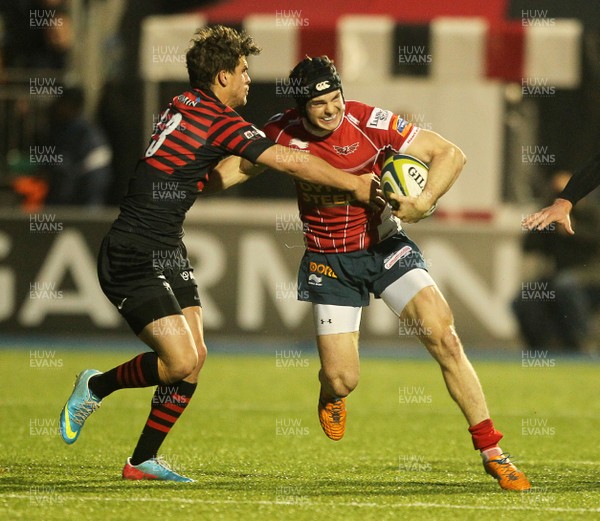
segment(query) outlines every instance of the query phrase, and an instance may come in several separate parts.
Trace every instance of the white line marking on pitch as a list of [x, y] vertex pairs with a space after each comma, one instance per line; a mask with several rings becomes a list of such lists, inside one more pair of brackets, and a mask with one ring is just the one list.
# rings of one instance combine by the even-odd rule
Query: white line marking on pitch
[[[496, 506], [476, 505], [460, 505], [429, 503], [422, 502], [385, 504], [353, 502], [345, 503], [322, 503], [306, 501], [298, 502], [293, 502], [262, 500], [221, 500], [178, 498], [177, 502], [192, 504], [230, 504], [299, 506], [304, 507], [338, 507], [342, 506], [351, 507], [376, 508], [426, 508], [472, 510], [503, 510], [526, 511], [530, 510], [537, 511], [585, 513], [600, 512], [600, 508], [582, 508], [552, 507], [540, 508], [540, 505], [520, 506], [500, 505]], [[56, 499], [82, 502], [92, 500], [110, 502], [172, 502], [173, 498], [151, 498], [129, 497], [118, 498], [114, 497], [84, 496], [85, 497], [63, 495], [58, 492], [54, 492]], [[9, 499], [31, 499], [32, 495], [14, 494], [0, 494], [1, 497]], [[526, 492], [522, 497], [526, 499]]]

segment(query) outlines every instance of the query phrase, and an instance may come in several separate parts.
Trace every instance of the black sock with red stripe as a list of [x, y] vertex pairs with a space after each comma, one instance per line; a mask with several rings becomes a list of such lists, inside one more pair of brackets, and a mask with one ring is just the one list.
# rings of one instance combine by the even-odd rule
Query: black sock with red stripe
[[168, 385], [159, 385], [154, 393], [151, 411], [133, 454], [131, 458], [131, 464], [136, 465], [156, 456], [161, 445], [175, 423], [184, 411], [192, 397], [197, 385], [183, 381]]
[[88, 384], [89, 388], [98, 398], [102, 399], [118, 389], [127, 388], [138, 388], [154, 386], [159, 384], [158, 363], [158, 356], [152, 352], [147, 352], [139, 355], [131, 360], [104, 373], [91, 377]]

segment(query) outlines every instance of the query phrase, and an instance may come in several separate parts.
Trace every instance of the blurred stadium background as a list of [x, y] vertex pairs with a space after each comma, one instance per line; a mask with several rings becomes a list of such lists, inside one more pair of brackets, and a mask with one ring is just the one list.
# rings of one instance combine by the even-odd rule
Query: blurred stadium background
[[[340, 67], [346, 96], [398, 112], [419, 126], [437, 131], [462, 147], [470, 160], [455, 187], [444, 197], [435, 216], [407, 230], [423, 249], [432, 273], [454, 308], [458, 329], [467, 348], [519, 351], [522, 344], [509, 303], [528, 281], [534, 281], [536, 266], [524, 265], [522, 218], [546, 200], [549, 175], [560, 169], [573, 170], [596, 150], [600, 141], [600, 4], [583, 0], [531, 0], [364, 2], [333, 0], [324, 5], [308, 0], [218, 1], [26, 0], [3, 3], [0, 9], [1, 62], [0, 73], [0, 327], [3, 344], [28, 343], [34, 338], [128, 340], [133, 337], [100, 290], [94, 273], [98, 244], [116, 215], [118, 202], [162, 107], [187, 84], [184, 54], [193, 31], [203, 24], [222, 23], [246, 29], [265, 50], [249, 61], [252, 83], [248, 105], [239, 112], [258, 126], [293, 102], [284, 93], [288, 71], [303, 55], [329, 54]], [[272, 172], [219, 196], [200, 197], [186, 221], [186, 242], [194, 264], [204, 306], [208, 343], [242, 339], [254, 345], [309, 342], [314, 338], [309, 306], [295, 302], [296, 268], [303, 250], [292, 180]], [[363, 319], [365, 348], [416, 344], [415, 340], [399, 333], [397, 322], [380, 302], [373, 302]], [[68, 101], [82, 110], [83, 134], [70, 133], [57, 149], [55, 128], [58, 104]], [[92, 171], [94, 182], [90, 187], [78, 184]], [[66, 179], [75, 190], [68, 194], [60, 183]]]

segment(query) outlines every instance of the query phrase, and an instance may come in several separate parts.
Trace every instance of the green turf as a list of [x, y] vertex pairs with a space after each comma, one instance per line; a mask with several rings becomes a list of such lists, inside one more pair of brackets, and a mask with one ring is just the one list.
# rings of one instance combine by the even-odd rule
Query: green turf
[[534, 484], [532, 493], [505, 493], [485, 474], [467, 433], [465, 421], [447, 394], [435, 362], [363, 359], [361, 383], [350, 399], [346, 438], [335, 444], [321, 433], [316, 414], [318, 360], [312, 356], [300, 359], [299, 367], [281, 367], [274, 356], [210, 356], [194, 400], [161, 449], [174, 468], [198, 480], [193, 484], [121, 481], [119, 473], [145, 422], [152, 393], [150, 389], [120, 391], [106, 399], [101, 409], [89, 419], [77, 443], [67, 447], [58, 436], [58, 413], [70, 392], [75, 373], [88, 366], [104, 370], [127, 359], [129, 353], [57, 350], [54, 354], [0, 350], [2, 373], [0, 381], [0, 519], [51, 520], [266, 520], [371, 519], [375, 520], [586, 519], [600, 518], [600, 450], [597, 443], [600, 430], [600, 381], [597, 364], [582, 364], [559, 359], [553, 367], [522, 367], [519, 363], [483, 362], [476, 363], [497, 426], [506, 434], [502, 446], [512, 454]]

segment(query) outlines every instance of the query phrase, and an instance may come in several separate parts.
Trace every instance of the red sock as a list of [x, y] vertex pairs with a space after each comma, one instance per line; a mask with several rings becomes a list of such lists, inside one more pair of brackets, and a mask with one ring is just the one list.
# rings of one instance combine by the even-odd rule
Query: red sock
[[502, 439], [503, 434], [495, 429], [491, 419], [487, 419], [473, 426], [468, 429], [472, 436], [473, 444], [476, 450], [484, 451], [497, 446], [498, 442]]

